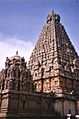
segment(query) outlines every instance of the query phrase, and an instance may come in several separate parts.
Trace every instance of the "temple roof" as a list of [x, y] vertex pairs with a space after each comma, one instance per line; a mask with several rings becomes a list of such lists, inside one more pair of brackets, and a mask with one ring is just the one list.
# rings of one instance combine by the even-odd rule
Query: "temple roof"
[[20, 60], [22, 57], [18, 55], [18, 51], [16, 51], [16, 55], [15, 55], [11, 57], [10, 56], [10, 60], [17, 59], [15, 60]]
[[22, 64], [25, 68], [26, 64], [24, 57], [22, 57], [18, 55], [18, 51], [16, 51], [16, 55], [13, 56], [9, 58], [8, 57], [6, 58], [5, 67], [9, 67], [15, 64], [21, 65], [19, 64]]

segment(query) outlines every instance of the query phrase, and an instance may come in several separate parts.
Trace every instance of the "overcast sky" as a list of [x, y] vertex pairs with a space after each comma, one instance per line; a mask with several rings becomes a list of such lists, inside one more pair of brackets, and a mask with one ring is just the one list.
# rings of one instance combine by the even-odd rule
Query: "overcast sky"
[[67, 33], [71, 40], [74, 46], [78, 53], [79, 55], [79, 0], [0, 0], [0, 70], [3, 66], [4, 69], [4, 66], [5, 60], [7, 56], [10, 57], [13, 55], [15, 55], [16, 50], [20, 51], [19, 52], [19, 55], [24, 56], [26, 60], [28, 60], [33, 48], [35, 43], [37, 40], [42, 28], [46, 22], [46, 16], [53, 10], [60, 15], [61, 19], [61, 22], [64, 26], [67, 32]]

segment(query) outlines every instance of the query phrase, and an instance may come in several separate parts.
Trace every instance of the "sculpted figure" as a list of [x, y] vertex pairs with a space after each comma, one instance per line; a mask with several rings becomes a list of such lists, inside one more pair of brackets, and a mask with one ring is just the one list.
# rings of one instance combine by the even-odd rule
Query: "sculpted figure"
[[10, 61], [8, 57], [6, 58], [5, 67], [9, 68], [7, 67], [9, 67], [9, 63]]
[[18, 68], [16, 68], [15, 71], [15, 76], [16, 78], [20, 78], [20, 72]]
[[10, 72], [10, 76], [13, 77], [15, 77], [15, 70], [13, 68]]
[[8, 82], [8, 89], [12, 90], [13, 88], [13, 82], [14, 81], [10, 80]]

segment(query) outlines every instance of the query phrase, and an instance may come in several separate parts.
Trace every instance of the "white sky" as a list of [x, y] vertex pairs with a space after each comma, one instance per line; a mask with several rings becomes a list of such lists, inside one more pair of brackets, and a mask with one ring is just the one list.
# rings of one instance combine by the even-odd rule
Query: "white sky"
[[12, 38], [4, 37], [0, 39], [0, 71], [3, 67], [4, 69], [6, 57], [11, 57], [16, 54], [16, 51], [18, 51], [18, 55], [22, 56], [23, 57], [24, 56], [26, 61], [28, 61], [31, 54], [33, 48], [33, 44], [29, 41], [26, 42], [20, 39]]

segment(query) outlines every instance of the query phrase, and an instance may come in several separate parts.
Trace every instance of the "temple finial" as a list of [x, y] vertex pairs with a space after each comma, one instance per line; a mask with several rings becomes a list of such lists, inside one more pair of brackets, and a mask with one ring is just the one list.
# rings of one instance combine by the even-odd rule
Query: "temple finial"
[[16, 55], [18, 55], [18, 51], [16, 51]]
[[52, 12], [53, 13], [55, 13], [53, 9]]

